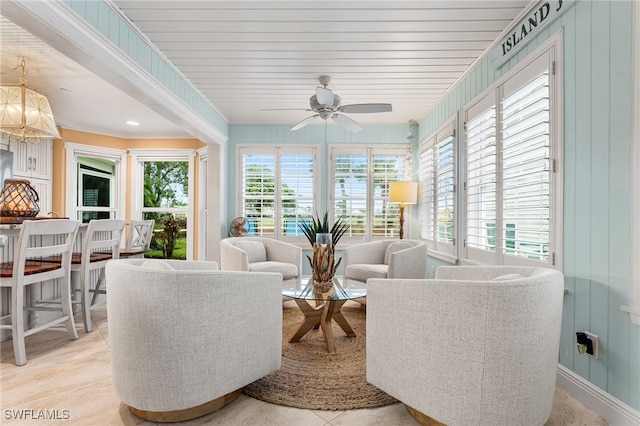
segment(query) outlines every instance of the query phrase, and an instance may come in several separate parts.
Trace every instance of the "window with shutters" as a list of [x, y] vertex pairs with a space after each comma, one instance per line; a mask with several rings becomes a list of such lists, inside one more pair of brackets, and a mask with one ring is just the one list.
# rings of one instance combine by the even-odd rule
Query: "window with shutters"
[[455, 127], [457, 123], [457, 116], [447, 122], [434, 133], [423, 141], [420, 146], [420, 167], [419, 171], [420, 191], [420, 238], [425, 240], [432, 250], [432, 254], [441, 257], [446, 254], [445, 260], [455, 262], [456, 258], [455, 241], [456, 223], [456, 149]]
[[[393, 181], [404, 180], [406, 158], [408, 147], [398, 148], [374, 147], [331, 147], [332, 186], [330, 196], [333, 206], [331, 213], [332, 217], [344, 217], [350, 225], [349, 231], [342, 237], [341, 242], [352, 243], [372, 240], [378, 238], [399, 238], [399, 210], [397, 205], [389, 203], [389, 184]], [[405, 223], [405, 232], [409, 224]]]
[[240, 165], [239, 170], [239, 196], [240, 216], [247, 218], [249, 225], [249, 235], [271, 236], [278, 239], [301, 240], [305, 239], [298, 225], [304, 221], [308, 222], [315, 213], [316, 199], [316, 180], [314, 176], [316, 149], [312, 147], [303, 148], [285, 147], [255, 147], [241, 146], [239, 150]]
[[560, 154], [552, 124], [552, 114], [558, 100], [553, 91], [555, 76], [551, 74], [555, 50], [552, 46], [507, 75], [493, 90], [474, 101], [465, 111], [464, 166], [465, 170], [464, 201], [464, 259], [471, 262], [487, 264], [522, 264], [558, 266], [555, 247], [560, 245], [560, 232], [552, 233], [552, 229], [560, 229], [561, 217], [560, 204], [561, 184], [555, 159]]

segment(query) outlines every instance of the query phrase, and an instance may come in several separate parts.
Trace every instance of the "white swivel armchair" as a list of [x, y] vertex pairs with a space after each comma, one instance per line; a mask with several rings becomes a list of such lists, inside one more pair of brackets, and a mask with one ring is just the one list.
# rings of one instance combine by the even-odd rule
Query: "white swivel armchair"
[[146, 259], [121, 259], [108, 262], [106, 269], [110, 347], [113, 385], [122, 402], [137, 416], [153, 422], [177, 422], [205, 415], [222, 407], [235, 399], [246, 385], [280, 368], [282, 344], [282, 317], [281, 276], [273, 273], [232, 272], [218, 271], [216, 262]]
[[302, 267], [302, 249], [298, 246], [273, 239], [261, 237], [232, 237], [221, 240], [221, 269], [233, 271], [274, 272], [282, 274], [283, 280], [288, 286], [299, 288], [301, 283]]
[[343, 264], [345, 282], [351, 280], [366, 283], [369, 278], [427, 278], [427, 244], [418, 240], [408, 240], [388, 239], [358, 244], [347, 247], [343, 250]]
[[549, 418], [553, 403], [558, 362], [564, 281], [562, 273], [551, 269], [527, 267], [477, 267], [454, 266], [439, 268], [434, 280], [392, 280], [370, 279], [367, 284], [367, 342], [366, 365], [368, 381], [407, 405], [411, 413], [424, 424], [433, 420], [450, 426], [463, 425], [531, 425], [542, 426]]

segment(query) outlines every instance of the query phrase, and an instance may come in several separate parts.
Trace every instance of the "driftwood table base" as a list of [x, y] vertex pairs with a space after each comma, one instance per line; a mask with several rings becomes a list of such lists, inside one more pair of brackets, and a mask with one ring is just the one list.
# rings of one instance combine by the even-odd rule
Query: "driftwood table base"
[[289, 342], [293, 343], [297, 342], [311, 330], [319, 325], [322, 331], [327, 349], [329, 353], [335, 353], [336, 349], [333, 332], [330, 321], [335, 320], [336, 322], [349, 337], [355, 337], [355, 333], [340, 311], [346, 300], [328, 300], [318, 306], [314, 307], [306, 300], [302, 299], [295, 299], [295, 301], [304, 315], [305, 319]]

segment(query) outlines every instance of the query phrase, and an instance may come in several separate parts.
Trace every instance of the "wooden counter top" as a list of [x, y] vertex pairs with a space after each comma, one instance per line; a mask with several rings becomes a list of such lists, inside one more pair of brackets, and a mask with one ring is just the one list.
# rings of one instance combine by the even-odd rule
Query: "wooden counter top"
[[26, 220], [37, 220], [58, 219], [69, 219], [66, 217], [51, 217], [47, 216], [27, 217], [22, 217], [4, 216], [0, 216], [0, 224], [15, 224], [13, 225], [20, 224]]

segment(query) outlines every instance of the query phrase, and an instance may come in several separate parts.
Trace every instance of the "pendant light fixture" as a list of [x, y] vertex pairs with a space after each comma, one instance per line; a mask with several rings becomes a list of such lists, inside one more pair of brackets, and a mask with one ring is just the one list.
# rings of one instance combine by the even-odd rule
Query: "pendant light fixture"
[[3, 82], [0, 85], [0, 131], [9, 135], [9, 137], [21, 141], [46, 138], [61, 138], [58, 131], [47, 97], [31, 89], [26, 86], [26, 65], [23, 58], [19, 66], [2, 75], [9, 74], [21, 69], [21, 75], [17, 84], [7, 84]]

